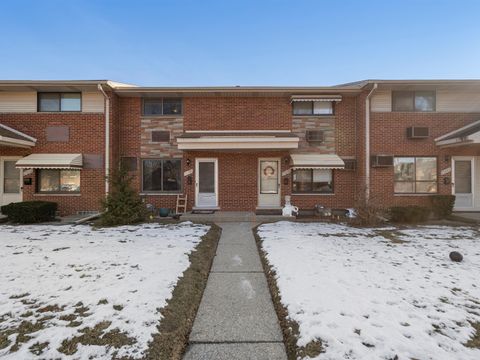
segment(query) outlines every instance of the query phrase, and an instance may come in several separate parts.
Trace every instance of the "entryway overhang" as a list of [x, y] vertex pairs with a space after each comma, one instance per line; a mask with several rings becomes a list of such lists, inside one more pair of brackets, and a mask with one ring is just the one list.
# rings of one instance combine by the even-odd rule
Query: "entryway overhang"
[[54, 154], [32, 154], [25, 157], [17, 161], [15, 166], [18, 168], [29, 169], [82, 169], [83, 163], [82, 154], [60, 154], [56, 153]]
[[3, 124], [0, 124], [0, 146], [5, 146], [25, 148], [30, 148], [34, 146], [37, 140], [36, 139], [17, 130]]
[[450, 147], [461, 146], [476, 145], [480, 144], [480, 120], [470, 124], [448, 133], [442, 136], [435, 139], [436, 145], [440, 147]]
[[298, 149], [299, 137], [288, 131], [284, 132], [189, 132], [177, 137], [178, 149], [183, 150], [250, 150], [254, 149], [273, 150]]
[[336, 154], [291, 154], [292, 164], [292, 169], [344, 169], [345, 165], [344, 161]]

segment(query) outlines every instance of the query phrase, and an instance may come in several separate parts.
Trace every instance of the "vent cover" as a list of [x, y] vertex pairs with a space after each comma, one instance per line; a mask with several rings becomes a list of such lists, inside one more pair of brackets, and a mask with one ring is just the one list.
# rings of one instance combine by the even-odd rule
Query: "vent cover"
[[168, 131], [152, 131], [152, 142], [169, 142], [170, 140], [170, 132]]
[[393, 166], [393, 159], [394, 159], [392, 155], [373, 155], [371, 158], [371, 166], [374, 167], [389, 167]]
[[306, 140], [309, 142], [320, 143], [324, 142], [324, 131], [320, 130], [307, 130], [306, 133]]
[[343, 159], [343, 160], [345, 164], [345, 168], [343, 169], [351, 171], [355, 171], [357, 167], [357, 163], [356, 159]]
[[407, 130], [407, 137], [410, 139], [419, 139], [428, 138], [429, 136], [429, 128], [427, 127], [408, 127]]

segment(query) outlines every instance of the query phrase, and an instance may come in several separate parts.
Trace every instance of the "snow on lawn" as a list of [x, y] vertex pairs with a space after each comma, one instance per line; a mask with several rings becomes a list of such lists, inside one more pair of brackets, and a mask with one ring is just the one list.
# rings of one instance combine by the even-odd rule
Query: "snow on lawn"
[[[287, 307], [289, 316], [299, 324], [300, 337], [298, 345], [303, 346], [316, 339], [321, 339], [326, 352], [319, 355], [317, 359], [394, 359], [396, 354], [399, 359], [433, 359], [437, 360], [468, 359], [480, 359], [480, 349], [463, 346], [475, 333], [470, 323], [480, 322], [480, 238], [477, 230], [465, 227], [451, 227], [429, 226], [396, 231], [392, 228], [385, 232], [372, 229], [359, 229], [336, 224], [279, 222], [260, 226], [259, 232], [269, 262], [275, 270], [283, 304]], [[463, 263], [454, 263], [449, 260], [449, 253], [455, 249], [464, 255]], [[391, 242], [392, 233], [401, 241]]]
[[[34, 351], [40, 359], [67, 358], [58, 351], [64, 339], [73, 339], [83, 334], [82, 329], [98, 326], [112, 337], [123, 339], [125, 344], [118, 349], [107, 346], [78, 344], [78, 350], [70, 358], [79, 359], [100, 358], [110, 359], [116, 350], [119, 356], [141, 356], [156, 329], [161, 316], [157, 310], [165, 305], [178, 279], [190, 264], [188, 256], [208, 230], [208, 226], [181, 223], [177, 225], [146, 224], [94, 230], [88, 226], [0, 226], [0, 357], [7, 359], [35, 359]], [[12, 348], [16, 341], [18, 331], [10, 333], [17, 328], [24, 329], [22, 322], [37, 324], [39, 331], [27, 334], [32, 339], [21, 339], [19, 349]]]

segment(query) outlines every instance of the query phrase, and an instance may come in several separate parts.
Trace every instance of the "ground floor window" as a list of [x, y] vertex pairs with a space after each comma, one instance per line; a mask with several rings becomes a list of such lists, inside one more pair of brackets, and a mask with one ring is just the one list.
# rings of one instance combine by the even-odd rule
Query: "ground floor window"
[[144, 159], [142, 162], [142, 191], [149, 192], [181, 192], [181, 159]]
[[294, 169], [293, 172], [293, 193], [318, 193], [322, 194], [327, 193], [333, 193], [333, 171], [329, 169]]
[[80, 192], [80, 170], [45, 169], [41, 169], [37, 171], [37, 191], [41, 193], [76, 193]]
[[437, 157], [394, 157], [394, 193], [437, 193]]

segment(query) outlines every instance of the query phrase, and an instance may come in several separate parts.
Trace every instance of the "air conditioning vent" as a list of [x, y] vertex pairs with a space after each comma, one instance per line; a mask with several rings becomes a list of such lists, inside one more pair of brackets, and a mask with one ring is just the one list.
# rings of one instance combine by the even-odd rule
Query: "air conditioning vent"
[[356, 170], [357, 164], [356, 159], [343, 159], [343, 160], [345, 164], [345, 170], [354, 171]]
[[371, 157], [371, 166], [374, 167], [388, 167], [393, 166], [393, 156], [391, 155], [375, 155]]
[[429, 128], [427, 127], [408, 127], [407, 130], [407, 137], [410, 139], [421, 139], [428, 138], [429, 136]]
[[307, 130], [306, 133], [306, 140], [309, 142], [321, 143], [324, 142], [324, 131], [318, 130]]

